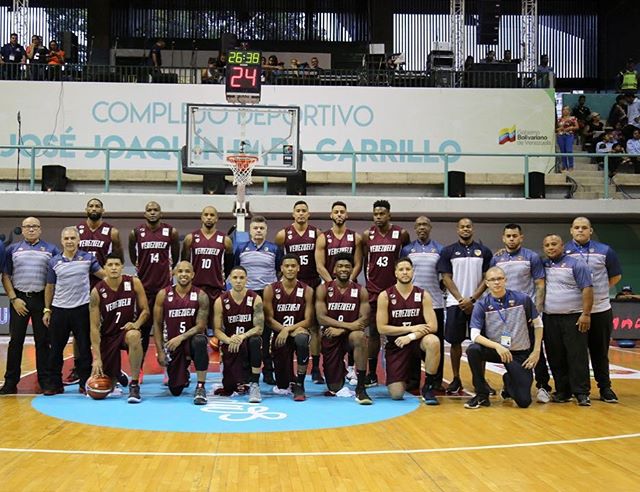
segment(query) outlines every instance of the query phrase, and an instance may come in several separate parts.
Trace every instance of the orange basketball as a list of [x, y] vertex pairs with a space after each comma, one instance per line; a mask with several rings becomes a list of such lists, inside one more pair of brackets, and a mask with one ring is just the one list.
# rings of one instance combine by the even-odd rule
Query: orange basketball
[[86, 387], [86, 392], [92, 399], [99, 400], [106, 398], [113, 388], [111, 378], [103, 375], [104, 376], [98, 376], [92, 377], [87, 380]]

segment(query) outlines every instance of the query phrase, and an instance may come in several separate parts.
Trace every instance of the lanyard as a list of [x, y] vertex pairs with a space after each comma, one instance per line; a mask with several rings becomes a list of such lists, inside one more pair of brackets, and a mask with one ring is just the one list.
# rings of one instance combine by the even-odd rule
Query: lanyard
[[[588, 244], [584, 246], [579, 245], [578, 243], [574, 241], [574, 244], [578, 253], [584, 261], [588, 264], [589, 264], [589, 258], [590, 254]], [[587, 249], [587, 254], [586, 259], [583, 253], [583, 248]]]
[[[508, 304], [509, 293], [507, 292], [504, 297], [504, 303], [501, 303], [492, 296], [490, 296], [490, 302], [498, 314], [500, 318], [505, 326], [505, 332], [506, 334], [507, 322], [507, 312], [506, 312]], [[504, 316], [502, 311], [504, 308]]]

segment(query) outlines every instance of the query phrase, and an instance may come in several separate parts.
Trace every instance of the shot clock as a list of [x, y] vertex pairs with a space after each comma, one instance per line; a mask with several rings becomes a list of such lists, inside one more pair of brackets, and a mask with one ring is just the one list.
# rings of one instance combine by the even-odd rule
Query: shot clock
[[231, 50], [228, 54], [226, 67], [225, 84], [225, 92], [227, 101], [233, 103], [259, 103], [261, 94], [261, 76], [262, 72], [261, 61], [261, 53], [258, 51], [244, 50]]

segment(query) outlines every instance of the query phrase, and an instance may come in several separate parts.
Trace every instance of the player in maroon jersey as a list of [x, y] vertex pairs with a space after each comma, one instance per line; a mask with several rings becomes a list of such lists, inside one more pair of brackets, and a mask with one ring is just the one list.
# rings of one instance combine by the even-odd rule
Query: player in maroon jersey
[[371, 306], [371, 318], [369, 323], [368, 342], [368, 355], [369, 373], [367, 377], [367, 386], [374, 386], [378, 384], [376, 372], [380, 347], [380, 337], [376, 324], [377, 298], [380, 293], [392, 286], [395, 282], [394, 263], [399, 258], [403, 246], [410, 242], [409, 234], [406, 230], [391, 223], [390, 204], [385, 200], [376, 200], [373, 205], [373, 217], [374, 225], [364, 231], [362, 238], [362, 246], [365, 265], [366, 288], [369, 294], [369, 299]]
[[376, 317], [379, 332], [387, 337], [385, 348], [386, 368], [386, 383], [392, 398], [396, 400], [403, 398], [411, 372], [411, 361], [420, 350], [425, 354], [424, 360], [426, 379], [422, 391], [422, 397], [427, 405], [439, 405], [434, 392], [440, 355], [440, 341], [437, 335], [437, 321], [430, 296], [427, 292], [413, 284], [413, 265], [410, 259], [405, 257], [396, 261], [395, 268], [396, 284], [379, 294]]
[[[265, 320], [277, 335], [272, 338], [272, 351], [277, 388], [281, 390], [288, 390], [292, 382], [293, 386], [294, 401], [302, 401], [306, 400], [304, 384], [309, 356], [309, 328], [315, 320], [313, 314], [313, 290], [297, 278], [300, 267], [299, 257], [294, 253], [288, 253], [283, 258], [281, 265], [282, 279], [265, 287], [264, 292], [264, 306]], [[297, 358], [297, 373], [294, 373], [293, 362], [293, 355], [295, 351]]]
[[106, 374], [115, 382], [121, 375], [121, 350], [128, 350], [132, 379], [129, 387], [128, 403], [137, 403], [141, 402], [139, 383], [139, 374], [143, 355], [140, 332], [140, 328], [149, 317], [149, 308], [143, 286], [138, 278], [122, 274], [124, 265], [120, 256], [114, 252], [106, 255], [104, 269], [107, 276], [92, 289], [90, 299], [91, 342], [93, 355], [92, 376]]
[[[308, 205], [305, 201], [299, 200], [294, 204], [293, 214], [294, 223], [276, 233], [275, 244], [283, 248], [285, 254], [292, 253], [296, 254], [300, 260], [300, 270], [298, 278], [314, 290], [320, 283], [320, 277], [316, 268], [315, 247], [320, 231], [317, 227], [309, 224], [310, 213]], [[310, 350], [312, 361], [311, 377], [315, 384], [324, 384], [319, 362], [320, 358], [320, 345], [319, 328], [315, 322], [310, 326], [311, 336]]]
[[214, 307], [214, 323], [215, 333], [221, 344], [223, 371], [223, 394], [229, 396], [242, 384], [246, 382], [244, 371], [247, 362], [251, 368], [251, 372], [249, 376], [249, 403], [261, 403], [259, 380], [262, 362], [261, 336], [264, 324], [264, 315], [262, 298], [254, 292], [246, 288], [247, 280], [247, 273], [245, 268], [241, 266], [235, 266], [231, 271], [229, 278], [232, 289], [223, 293], [216, 301]]
[[207, 339], [204, 333], [208, 321], [209, 299], [206, 293], [193, 285], [194, 272], [193, 267], [188, 261], [181, 261], [176, 266], [174, 271], [177, 282], [175, 286], [168, 286], [157, 294], [154, 308], [154, 338], [156, 343], [158, 364], [167, 368], [169, 390], [173, 396], [179, 396], [188, 384], [190, 376], [189, 367], [193, 360], [196, 369], [197, 383], [193, 401], [195, 405], [203, 405], [207, 402], [205, 386], [206, 376], [209, 362], [207, 348]]
[[[161, 221], [161, 207], [156, 201], [146, 203], [144, 216], [145, 222], [131, 231], [128, 246], [131, 262], [135, 265], [138, 275], [144, 287], [150, 306], [154, 306], [157, 294], [166, 287], [171, 285], [171, 271], [178, 261], [180, 246], [177, 230], [170, 225]], [[147, 350], [152, 326], [154, 321], [155, 310], [152, 310], [150, 318], [141, 329], [142, 340], [144, 355]]]
[[344, 385], [346, 371], [344, 363], [345, 354], [350, 350], [354, 351], [357, 372], [356, 401], [360, 404], [368, 405], [373, 402], [366, 392], [365, 384], [367, 360], [367, 342], [364, 331], [370, 319], [370, 306], [366, 289], [352, 280], [354, 261], [353, 257], [347, 253], [339, 253], [335, 258], [334, 274], [336, 279], [319, 286], [316, 291], [316, 308], [317, 318], [322, 327], [322, 349], [325, 374], [329, 390], [334, 393], [338, 392]]

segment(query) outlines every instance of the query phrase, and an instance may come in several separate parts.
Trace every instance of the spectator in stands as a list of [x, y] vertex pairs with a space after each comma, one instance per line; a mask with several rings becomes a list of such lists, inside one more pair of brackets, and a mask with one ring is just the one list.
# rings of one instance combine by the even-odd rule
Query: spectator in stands
[[629, 93], [625, 95], [627, 103], [627, 125], [623, 127], [623, 134], [627, 140], [631, 138], [635, 130], [640, 128], [640, 100], [633, 95], [635, 94]]
[[628, 174], [634, 172], [633, 163], [630, 157], [624, 156], [626, 157], [613, 156], [616, 154], [621, 154], [625, 153], [625, 149], [621, 143], [617, 143], [612, 146], [611, 156], [609, 159], [609, 177], [613, 177], [614, 175], [619, 173]]
[[595, 112], [590, 114], [583, 132], [584, 138], [584, 142], [583, 149], [589, 152], [593, 152], [596, 144], [602, 137], [604, 130], [604, 123], [601, 119], [599, 113]]
[[623, 300], [640, 301], [640, 296], [633, 293], [632, 286], [628, 285], [627, 286], [623, 286], [620, 292], [616, 294], [615, 299], [618, 300]]
[[626, 104], [626, 100], [625, 96], [621, 94], [616, 97], [616, 102], [612, 106], [610, 110], [609, 115], [607, 119], [607, 125], [612, 128], [616, 128], [618, 123], [622, 123], [622, 126], [626, 125], [627, 121]]
[[215, 84], [219, 83], [221, 78], [221, 74], [216, 65], [217, 60], [213, 57], [209, 57], [207, 64], [207, 67], [202, 69], [201, 76], [201, 83], [206, 84]]
[[540, 59], [540, 63], [537, 68], [538, 77], [536, 86], [543, 88], [550, 87], [553, 80], [554, 75], [554, 70], [549, 64], [549, 59], [547, 54], [543, 54]]
[[155, 43], [151, 49], [149, 53], [149, 60], [150, 64], [153, 68], [153, 71], [158, 71], [162, 65], [162, 51], [165, 47], [165, 43], [163, 39], [158, 39]]
[[617, 86], [620, 91], [626, 94], [636, 94], [638, 87], [638, 82], [640, 79], [640, 75], [635, 69], [635, 63], [633, 59], [628, 59], [626, 65], [625, 69], [617, 74]]
[[41, 37], [35, 34], [32, 38], [32, 42], [26, 50], [26, 55], [30, 68], [30, 78], [33, 80], [44, 80], [45, 67], [47, 60], [48, 49], [42, 45]]
[[579, 126], [579, 130], [578, 135], [582, 140], [584, 146], [584, 134], [588, 119], [592, 111], [586, 106], [586, 96], [582, 95], [578, 99], [578, 104], [573, 107], [571, 114], [575, 117], [577, 121]]
[[224, 53], [220, 53], [217, 59], [215, 59], [215, 67], [222, 73], [224, 73], [224, 69], [226, 68], [227, 58], [227, 54], [223, 52]]
[[[556, 128], [557, 142], [561, 153], [573, 153], [573, 149], [575, 134], [579, 128], [577, 120], [574, 116], [571, 116], [571, 108], [565, 105], [562, 109], [562, 115], [558, 118]], [[562, 156], [561, 159], [562, 162], [561, 171], [569, 171], [573, 170], [574, 164], [572, 156]]]
[[639, 157], [632, 157], [631, 160], [635, 173], [640, 173], [640, 129], [633, 130], [632, 138], [627, 141], [626, 148], [626, 153], [636, 155]]
[[59, 48], [57, 41], [53, 40], [49, 42], [49, 51], [47, 56], [47, 60], [48, 68], [47, 66], [48, 78], [50, 80], [61, 80], [61, 67], [65, 62], [65, 52]]
[[497, 62], [495, 52], [494, 50], [489, 50], [486, 55], [486, 57], [481, 61], [484, 63], [495, 63]]
[[268, 83], [273, 83], [274, 79], [279, 73], [279, 71], [284, 69], [284, 63], [280, 62], [279, 61], [276, 55], [270, 55], [267, 60], [267, 64], [263, 68], [263, 72], [265, 75], [265, 81]]
[[595, 148], [595, 152], [599, 154], [604, 154], [612, 152], [613, 147], [615, 143], [613, 133], [610, 129], [603, 134], [601, 139], [596, 143]]
[[0, 64], [2, 67], [2, 78], [6, 80], [16, 80], [20, 79], [20, 67], [26, 63], [26, 53], [24, 47], [18, 43], [18, 36], [15, 32], [10, 35], [10, 42], [4, 45], [0, 50]]
[[464, 64], [464, 68], [463, 66], [465, 72], [468, 71], [472, 70], [474, 63], [475, 63], [474, 58], [473, 56], [469, 55], [465, 60]]
[[319, 74], [323, 69], [319, 66], [319, 62], [317, 57], [315, 56], [310, 59], [310, 63], [307, 65], [305, 73], [307, 76], [314, 77], [318, 76]]

